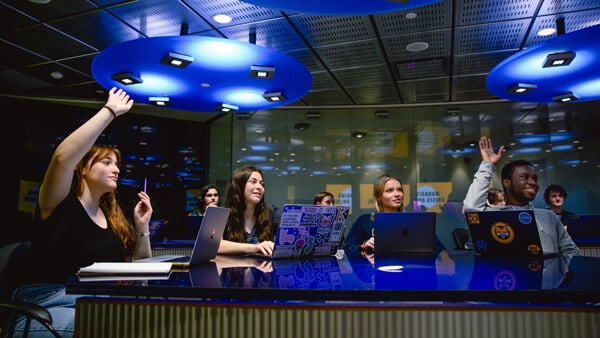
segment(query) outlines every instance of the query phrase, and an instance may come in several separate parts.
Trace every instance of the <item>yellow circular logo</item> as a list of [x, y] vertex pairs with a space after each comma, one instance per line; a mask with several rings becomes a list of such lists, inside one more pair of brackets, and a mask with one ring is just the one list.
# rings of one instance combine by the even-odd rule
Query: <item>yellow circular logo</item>
[[490, 230], [492, 236], [498, 243], [505, 244], [511, 243], [515, 237], [514, 231], [511, 226], [504, 222], [497, 222], [492, 225]]

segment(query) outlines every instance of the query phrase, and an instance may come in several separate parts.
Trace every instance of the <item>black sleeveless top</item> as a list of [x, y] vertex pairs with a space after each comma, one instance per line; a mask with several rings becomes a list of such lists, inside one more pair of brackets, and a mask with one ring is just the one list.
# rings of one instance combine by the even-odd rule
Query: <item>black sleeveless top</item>
[[106, 230], [101, 228], [88, 216], [80, 201], [74, 196], [70, 195], [59, 204], [51, 216], [46, 220], [41, 220], [39, 208], [35, 210], [28, 266], [20, 270], [26, 272], [23, 283], [64, 283], [82, 267], [98, 262], [104, 261], [121, 262], [126, 260], [123, 244], [112, 230], [110, 221]]

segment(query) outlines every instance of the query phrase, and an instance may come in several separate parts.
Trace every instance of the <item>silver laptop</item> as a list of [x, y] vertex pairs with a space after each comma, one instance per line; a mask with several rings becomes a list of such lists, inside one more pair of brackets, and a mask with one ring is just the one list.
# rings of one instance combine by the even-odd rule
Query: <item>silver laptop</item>
[[166, 255], [156, 256], [138, 260], [135, 262], [142, 262], [146, 261], [157, 262], [171, 262], [174, 267], [189, 267], [194, 265], [203, 264], [216, 257], [220, 243], [222, 239], [224, 230], [229, 217], [230, 209], [228, 208], [213, 206], [215, 207], [208, 207], [199, 228], [194, 246], [192, 250], [191, 255], [187, 256], [177, 255]]
[[274, 259], [304, 257], [329, 256], [336, 254], [341, 242], [344, 232], [345, 225], [349, 211], [349, 207], [343, 206], [324, 206], [293, 204], [286, 204], [283, 208], [280, 223], [275, 237], [275, 241], [273, 252], [271, 256], [256, 254], [250, 254], [249, 256], [266, 259]]

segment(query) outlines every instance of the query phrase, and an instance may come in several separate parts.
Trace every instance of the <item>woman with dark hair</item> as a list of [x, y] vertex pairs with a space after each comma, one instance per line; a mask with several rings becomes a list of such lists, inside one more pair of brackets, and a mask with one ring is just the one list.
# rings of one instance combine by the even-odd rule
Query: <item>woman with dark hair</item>
[[195, 207], [193, 211], [188, 215], [193, 216], [203, 216], [208, 206], [219, 206], [219, 194], [216, 186], [212, 184], [207, 184], [201, 188], [201, 192], [197, 197], [197, 202]]
[[334, 197], [332, 193], [325, 191], [316, 194], [314, 198], [313, 203], [314, 205], [318, 205], [333, 206], [334, 204]]
[[504, 192], [501, 190], [497, 188], [490, 188], [488, 192], [487, 203], [488, 206], [490, 207], [498, 205], [505, 205], [505, 199]]
[[234, 169], [227, 186], [225, 207], [230, 208], [231, 212], [219, 250], [219, 254], [233, 254], [256, 253], [271, 255], [274, 247], [274, 231], [271, 219], [271, 210], [265, 199], [265, 186], [262, 171], [255, 167], [249, 165]]

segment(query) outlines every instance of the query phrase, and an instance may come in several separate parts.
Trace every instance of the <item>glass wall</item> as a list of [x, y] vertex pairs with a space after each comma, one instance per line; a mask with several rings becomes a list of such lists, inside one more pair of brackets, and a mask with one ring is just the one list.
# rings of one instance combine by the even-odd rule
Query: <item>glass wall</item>
[[[477, 142], [481, 135], [491, 136], [495, 146], [506, 145], [506, 150], [492, 185], [501, 188], [499, 177], [501, 165], [517, 158], [531, 161], [538, 170], [540, 189], [533, 205], [544, 208], [543, 191], [548, 184], [560, 184], [569, 191], [565, 208], [576, 213], [598, 213], [600, 157], [595, 151], [600, 145], [598, 121], [600, 101], [560, 105], [502, 102], [461, 105], [359, 108], [344, 107], [312, 109], [296, 107], [257, 112], [221, 119], [231, 122], [231, 148], [219, 146], [210, 149], [224, 155], [218, 162], [221, 169], [213, 173], [213, 158], [211, 154], [211, 179], [226, 183], [232, 168], [247, 164], [257, 165], [265, 174], [267, 201], [279, 207], [286, 203], [311, 203], [316, 192], [327, 190], [334, 193], [337, 203], [350, 206], [352, 211], [347, 229], [360, 214], [374, 211], [372, 185], [377, 176], [386, 173], [399, 177], [404, 182], [406, 210], [424, 210], [438, 212], [438, 234], [445, 244], [452, 246], [450, 233], [454, 227], [466, 227], [461, 211], [464, 196], [481, 160]], [[227, 170], [225, 157], [231, 155], [231, 168]], [[211, 139], [219, 138], [213, 125]], [[218, 135], [225, 134], [226, 127], [220, 126]]]

